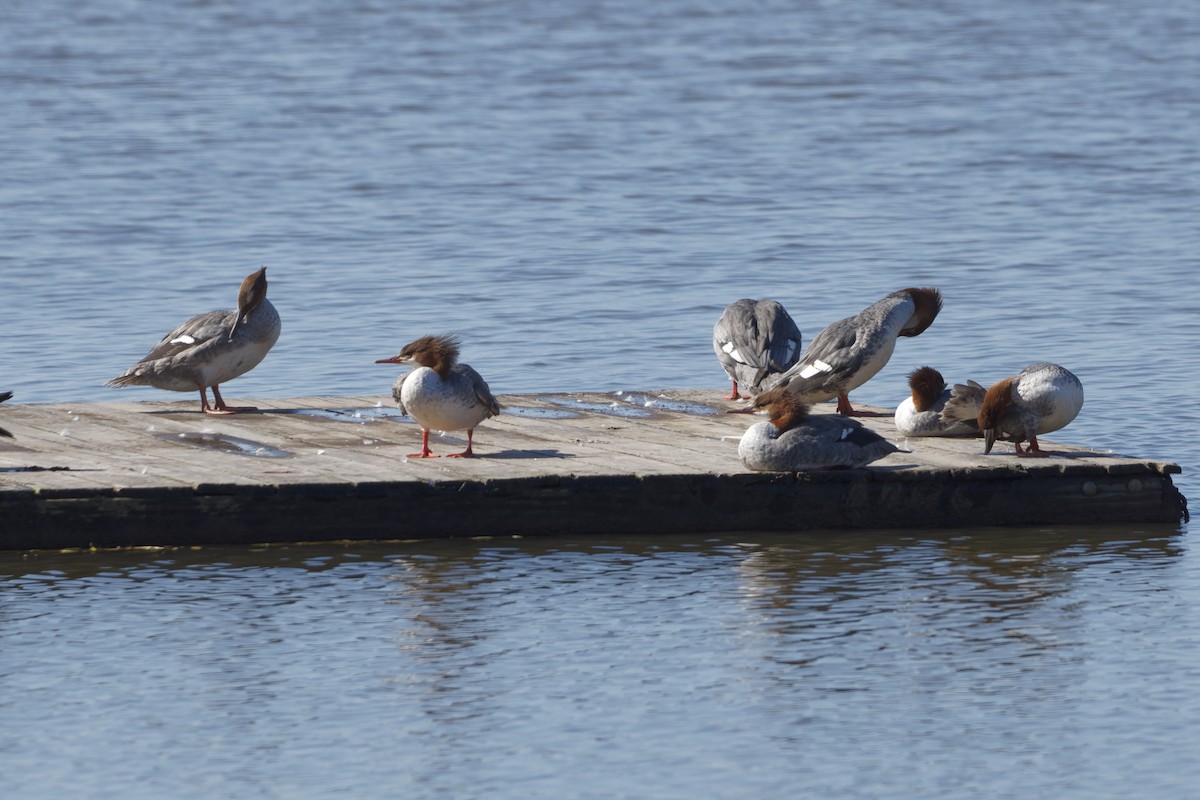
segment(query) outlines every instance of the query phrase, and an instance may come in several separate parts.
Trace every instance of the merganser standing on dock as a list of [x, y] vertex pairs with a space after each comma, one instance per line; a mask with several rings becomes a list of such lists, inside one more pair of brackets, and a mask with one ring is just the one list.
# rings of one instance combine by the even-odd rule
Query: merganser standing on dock
[[738, 388], [739, 382], [752, 397], [764, 389], [763, 383], [766, 378], [785, 372], [796, 363], [801, 352], [801, 331], [781, 304], [774, 300], [754, 300], [743, 298], [726, 307], [713, 329], [713, 348], [721, 365], [732, 382], [731, 400], [741, 399]]
[[[981, 386], [972, 382], [966, 387], [957, 386], [943, 411], [943, 417], [951, 419], [965, 419], [973, 410], [977, 410], [976, 422], [985, 440], [985, 452], [989, 454], [996, 440], [1012, 441], [1017, 456], [1042, 456], [1051, 454], [1038, 446], [1037, 435], [1059, 430], [1075, 419], [1085, 402], [1082, 384], [1074, 374], [1059, 365], [1046, 362], [1038, 362], [1028, 366], [1019, 373], [997, 382], [984, 392]], [[1026, 451], [1020, 447], [1023, 441], [1029, 442]]]
[[760, 471], [804, 471], [831, 468], [854, 468], [864, 466], [897, 451], [897, 447], [856, 420], [837, 414], [810, 415], [809, 406], [797, 395], [779, 387], [757, 395], [749, 410], [765, 410], [771, 421], [757, 423], [749, 428], [740, 440], [738, 454], [745, 468]]
[[[109, 386], [146, 385], [169, 391], [200, 391], [202, 413], [227, 414], [257, 410], [250, 407], [231, 407], [226, 405], [219, 391], [219, 385], [243, 374], [259, 364], [278, 339], [281, 329], [280, 315], [267, 298], [266, 268], [262, 267], [244, 279], [239, 290], [237, 310], [218, 310], [195, 316], [171, 331], [140, 360], [120, 376], [108, 382]], [[213, 390], [214, 406], [209, 407], [206, 390], [209, 386]]]
[[[4, 392], [0, 392], [0, 403], [6, 401], [12, 397], [12, 391], [6, 391]], [[11, 433], [3, 428], [0, 428], [0, 436], [11, 438], [13, 438]]]
[[907, 288], [892, 293], [855, 315], [829, 325], [813, 341], [798, 362], [774, 384], [787, 387], [787, 391], [798, 395], [806, 403], [822, 402], [837, 397], [837, 412], [844, 415], [856, 415], [847, 394], [865, 383], [887, 364], [899, 336], [912, 337], [920, 334], [931, 325], [942, 307], [941, 293], [935, 288]]
[[458, 363], [459, 339], [449, 335], [426, 335], [404, 346], [398, 355], [374, 362], [405, 365], [416, 364], [416, 368], [398, 378], [393, 385], [393, 396], [402, 413], [412, 417], [422, 427], [422, 452], [409, 455], [415, 458], [438, 457], [430, 451], [428, 440], [430, 430], [450, 431], [466, 429], [468, 438], [467, 450], [448, 457], [473, 457], [473, 430], [481, 421], [500, 414], [500, 406], [482, 377], [470, 365]]
[[943, 419], [942, 411], [952, 394], [940, 372], [930, 366], [923, 366], [910, 373], [908, 383], [912, 395], [904, 399], [896, 408], [894, 420], [897, 430], [907, 437], [972, 437], [978, 435], [978, 429], [974, 415], [968, 419]]

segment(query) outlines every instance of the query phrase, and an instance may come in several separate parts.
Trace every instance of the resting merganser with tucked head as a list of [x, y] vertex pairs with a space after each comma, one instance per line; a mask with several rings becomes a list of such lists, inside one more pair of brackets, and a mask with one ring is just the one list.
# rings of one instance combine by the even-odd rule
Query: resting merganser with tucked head
[[894, 419], [897, 430], [907, 437], [972, 437], [979, 434], [974, 415], [968, 419], [944, 419], [941, 413], [952, 394], [940, 372], [930, 366], [923, 366], [910, 373], [908, 383], [912, 394], [897, 406]]
[[781, 304], [773, 300], [739, 299], [725, 309], [713, 328], [713, 348], [721, 365], [732, 382], [731, 400], [741, 399], [738, 389], [739, 382], [752, 397], [764, 389], [763, 382], [767, 377], [783, 373], [796, 363], [801, 351], [801, 333], [793, 320]]
[[788, 391], [798, 395], [807, 403], [822, 402], [836, 397], [838, 414], [855, 415], [847, 394], [865, 383], [888, 363], [898, 336], [912, 337], [919, 335], [931, 325], [942, 306], [941, 293], [934, 288], [906, 288], [892, 293], [855, 315], [831, 324], [815, 338], [798, 362], [774, 384], [787, 387]]
[[[968, 386], [956, 385], [951, 397], [943, 411], [943, 418], [966, 419], [972, 411], [976, 411], [976, 421], [985, 441], [985, 453], [989, 453], [997, 439], [1014, 442], [1016, 456], [1041, 456], [1050, 454], [1039, 447], [1037, 435], [1059, 430], [1075, 419], [1085, 402], [1082, 384], [1076, 376], [1061, 366], [1046, 362], [1030, 364], [1018, 374], [1003, 379], [984, 391], [979, 384], [970, 381]], [[1029, 442], [1026, 451], [1020, 447], [1023, 441]]]
[[808, 406], [796, 395], [779, 387], [758, 395], [751, 404], [751, 410], [766, 410], [771, 421], [757, 423], [749, 428], [740, 440], [738, 454], [744, 466], [756, 471], [805, 471], [830, 468], [857, 468], [873, 462], [899, 450], [895, 446], [854, 419], [835, 414], [810, 415]]
[[[0, 392], [0, 403], [6, 401], [12, 397], [12, 391], [6, 391], [4, 392]], [[11, 433], [0, 427], [0, 436], [13, 438]]]
[[467, 450], [449, 457], [473, 457], [473, 430], [481, 421], [500, 414], [500, 406], [482, 377], [470, 365], [458, 363], [459, 341], [456, 337], [447, 335], [421, 337], [405, 346], [398, 355], [374, 362], [419, 366], [396, 380], [393, 386], [393, 395], [402, 413], [412, 417], [422, 427], [422, 452], [409, 455], [418, 458], [438, 457], [429, 450], [429, 430], [452, 431], [466, 429], [468, 438]]
[[[225, 405], [218, 386], [243, 374], [259, 364], [278, 339], [281, 328], [280, 316], [267, 298], [266, 267], [244, 278], [239, 291], [237, 310], [218, 310], [193, 317], [170, 332], [139, 361], [120, 376], [108, 382], [109, 386], [146, 385], [169, 391], [200, 391], [202, 413], [227, 414], [257, 410], [249, 407], [232, 407]], [[213, 390], [214, 406], [209, 407], [206, 390], [209, 386]]]

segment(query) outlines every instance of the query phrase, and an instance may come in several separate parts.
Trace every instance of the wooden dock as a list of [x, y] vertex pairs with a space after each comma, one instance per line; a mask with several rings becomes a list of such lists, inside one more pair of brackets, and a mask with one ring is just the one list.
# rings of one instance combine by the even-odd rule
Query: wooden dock
[[[358, 539], [400, 539], [505, 535], [706, 532], [1179, 522], [1187, 503], [1170, 480], [1178, 466], [1043, 441], [1064, 456], [1019, 460], [1005, 443], [984, 457], [980, 440], [911, 439], [912, 452], [896, 453], [865, 469], [793, 474], [748, 472], [737, 459], [737, 440], [756, 417], [723, 413], [737, 404], [721, 400], [719, 390], [662, 392], [541, 394], [501, 396], [505, 411], [476, 430], [476, 459], [406, 459], [419, 445], [420, 430], [383, 396], [254, 400], [261, 413], [222, 417], [200, 415], [196, 401], [4, 405], [0, 420], [17, 438], [0, 440], [0, 549], [172, 546]], [[431, 436], [431, 447], [442, 455], [463, 449], [466, 436]], [[863, 421], [903, 447], [889, 415]]]

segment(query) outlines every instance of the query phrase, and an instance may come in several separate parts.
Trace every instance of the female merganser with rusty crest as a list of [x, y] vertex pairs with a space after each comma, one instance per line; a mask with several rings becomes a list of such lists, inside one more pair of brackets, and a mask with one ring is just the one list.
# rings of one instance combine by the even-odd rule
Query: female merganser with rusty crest
[[774, 300], [739, 299], [726, 308], [713, 328], [713, 348], [721, 365], [732, 382], [731, 400], [741, 399], [738, 389], [739, 382], [752, 397], [767, 388], [763, 384], [767, 378], [783, 373], [796, 363], [801, 351], [801, 333], [793, 320], [781, 304]]
[[500, 413], [500, 406], [482, 377], [470, 365], [458, 363], [459, 339], [449, 335], [426, 335], [406, 345], [397, 356], [374, 362], [419, 366], [396, 380], [393, 386], [393, 396], [402, 413], [412, 417], [422, 427], [422, 452], [409, 455], [415, 458], [438, 457], [430, 451], [428, 440], [430, 430], [450, 431], [466, 429], [468, 442], [466, 450], [448, 457], [473, 457], [473, 429], [481, 422]]
[[749, 428], [740, 440], [738, 453], [743, 465], [752, 470], [765, 471], [804, 471], [832, 468], [854, 468], [864, 466], [897, 451], [897, 447], [856, 420], [837, 414], [810, 415], [808, 405], [797, 395], [779, 387], [756, 396], [751, 405], [752, 410], [766, 410], [771, 421], [757, 423]]
[[799, 396], [806, 403], [822, 402], [836, 397], [838, 414], [855, 415], [847, 394], [865, 383], [886, 365], [892, 354], [897, 338], [918, 336], [931, 325], [942, 307], [941, 293], [934, 288], [907, 288], [892, 293], [855, 315], [831, 324], [816, 337], [800, 359], [776, 384]]
[[974, 417], [964, 420], [944, 419], [941, 412], [952, 394], [940, 372], [930, 366], [923, 366], [910, 373], [908, 383], [912, 394], [900, 403], [895, 411], [894, 422], [898, 431], [907, 437], [973, 437], [978, 435], [978, 428]]
[[[267, 298], [266, 268], [262, 267], [244, 279], [239, 290], [237, 310], [218, 310], [195, 316], [171, 331], [140, 360], [120, 376], [108, 382], [109, 386], [146, 385], [169, 391], [200, 391], [202, 413], [227, 414], [257, 410], [251, 407], [231, 407], [226, 405], [219, 391], [219, 385], [243, 374], [259, 364], [278, 339], [281, 329], [280, 315]], [[215, 405], [209, 406], [206, 391], [211, 386]]]
[[[969, 419], [973, 413], [985, 441], [985, 454], [990, 452], [996, 440], [1012, 441], [1017, 456], [1042, 456], [1051, 454], [1038, 446], [1037, 435], [1059, 430], [1075, 419], [1085, 402], [1082, 384], [1074, 374], [1059, 365], [1046, 362], [1038, 362], [1028, 366], [1019, 373], [997, 382], [985, 391], [980, 384], [956, 385], [942, 413], [944, 420]], [[1020, 447], [1023, 441], [1029, 442], [1026, 451]]]

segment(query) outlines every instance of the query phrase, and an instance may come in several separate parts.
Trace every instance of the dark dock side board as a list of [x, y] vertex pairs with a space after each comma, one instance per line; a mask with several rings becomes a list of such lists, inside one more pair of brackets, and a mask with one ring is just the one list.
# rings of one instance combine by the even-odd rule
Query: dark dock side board
[[[406, 459], [419, 445], [420, 430], [382, 397], [312, 397], [253, 401], [261, 413], [216, 418], [195, 412], [196, 401], [4, 405], [3, 423], [16, 437], [0, 440], [0, 549], [197, 545], [355, 539], [394, 539], [543, 534], [787, 531], [865, 527], [906, 528], [1006, 525], [1179, 522], [1186, 502], [1171, 481], [1179, 466], [1044, 441], [1064, 456], [1019, 460], [1004, 443], [986, 457], [978, 440], [911, 439], [910, 448], [864, 469], [793, 474], [746, 472], [736, 455], [738, 437], [757, 417], [728, 414], [718, 391], [677, 390], [639, 393], [548, 393], [500, 397], [505, 411], [476, 430], [476, 459]], [[431, 436], [432, 449], [442, 456], [465, 447], [465, 435]], [[863, 419], [868, 425], [903, 447], [889, 416]]]

